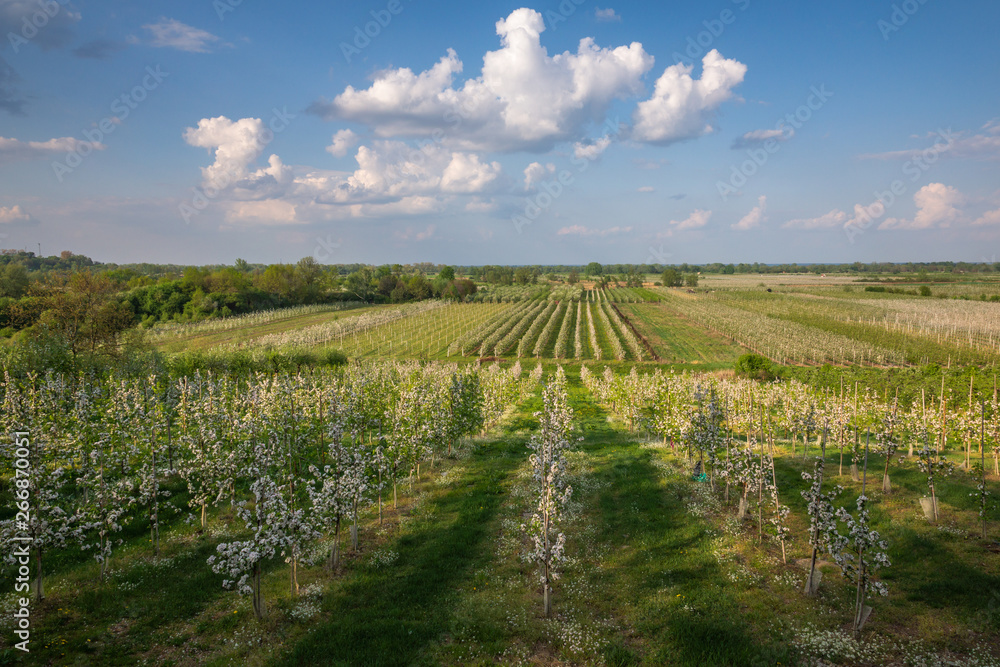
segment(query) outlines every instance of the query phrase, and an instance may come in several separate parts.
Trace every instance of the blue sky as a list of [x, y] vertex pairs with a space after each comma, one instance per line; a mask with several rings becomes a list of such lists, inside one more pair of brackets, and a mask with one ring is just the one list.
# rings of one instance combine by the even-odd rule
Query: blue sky
[[0, 0], [0, 246], [54, 253], [67, 249], [105, 261], [207, 263], [294, 261], [310, 254], [323, 262], [569, 263], [602, 262], [825, 262], [939, 260], [996, 261], [1000, 239], [1000, 43], [995, 38], [1000, 6], [984, 2], [919, 2], [764, 3], [760, 0], [674, 3], [551, 1], [537, 4], [436, 2], [262, 3], [234, 0], [165, 2]]

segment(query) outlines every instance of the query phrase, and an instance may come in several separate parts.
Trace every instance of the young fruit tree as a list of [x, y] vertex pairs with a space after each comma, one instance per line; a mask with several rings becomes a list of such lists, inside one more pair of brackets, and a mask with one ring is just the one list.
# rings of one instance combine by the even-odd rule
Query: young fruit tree
[[207, 561], [215, 573], [226, 574], [222, 587], [229, 589], [235, 587], [241, 595], [251, 595], [254, 612], [258, 620], [266, 614], [261, 586], [262, 564], [290, 545], [290, 541], [286, 525], [289, 512], [286, 496], [273, 476], [273, 448], [258, 444], [254, 449], [253, 456], [243, 472], [250, 481], [250, 492], [253, 499], [252, 505], [246, 500], [237, 501], [234, 506], [238, 517], [252, 534], [245, 540], [221, 543], [217, 547], [217, 554], [209, 557]]
[[463, 437], [478, 432], [483, 426], [482, 394], [479, 374], [474, 371], [467, 370], [457, 370], [451, 374], [447, 397], [447, 406], [449, 418], [447, 424], [448, 455], [452, 453], [453, 444]]
[[99, 437], [92, 444], [77, 482], [84, 492], [85, 498], [81, 508], [82, 520], [90, 534], [89, 539], [85, 536], [82, 545], [83, 550], [94, 549], [94, 557], [100, 564], [100, 580], [102, 584], [106, 579], [108, 566], [115, 544], [121, 545], [124, 540], [115, 537], [131, 519], [128, 511], [134, 500], [134, 480], [131, 467], [126, 463], [128, 455], [113, 445], [113, 438]]
[[43, 443], [33, 442], [29, 432], [15, 432], [13, 441], [16, 457], [29, 463], [26, 469], [15, 467], [14, 477], [11, 481], [17, 515], [0, 522], [0, 541], [11, 546], [4, 559], [9, 563], [17, 563], [20, 557], [30, 554], [35, 566], [35, 579], [31, 585], [35, 601], [44, 599], [43, 570], [43, 556], [51, 551], [65, 548], [68, 540], [82, 540], [84, 526], [78, 513], [62, 490], [67, 483], [69, 466], [57, 458]]
[[810, 571], [804, 591], [807, 596], [815, 596], [822, 577], [816, 566], [819, 554], [828, 553], [836, 560], [840, 557], [840, 553], [846, 545], [846, 540], [837, 531], [836, 510], [832, 501], [844, 490], [838, 484], [829, 493], [823, 493], [822, 488], [825, 465], [825, 452], [815, 460], [813, 473], [802, 472], [802, 479], [812, 482], [810, 488], [800, 493], [807, 502], [807, 509], [810, 519], [810, 533], [809, 543], [812, 548]]
[[358, 500], [367, 490], [367, 463], [364, 450], [359, 446], [350, 447], [344, 442], [342, 421], [332, 417], [328, 432], [329, 441], [327, 447], [328, 464], [321, 469], [314, 465], [308, 466], [313, 478], [312, 483], [306, 486], [310, 500], [310, 524], [319, 527], [330, 527], [333, 540], [328, 565], [331, 570], [336, 570], [339, 566], [341, 526], [344, 520], [351, 516]]
[[853, 516], [845, 507], [839, 507], [836, 512], [837, 519], [845, 525], [847, 531], [846, 548], [839, 550], [834, 556], [845, 577], [856, 582], [856, 594], [853, 626], [855, 637], [859, 637], [861, 630], [871, 613], [872, 607], [864, 605], [867, 592], [873, 591], [882, 596], [888, 596], [888, 590], [884, 583], [873, 580], [873, 574], [883, 567], [887, 567], [891, 565], [886, 552], [888, 546], [877, 531], [871, 528], [867, 506], [868, 500], [866, 495], [867, 459], [867, 441], [862, 484], [862, 492], [857, 501], [857, 517]]
[[536, 503], [535, 510], [529, 522], [521, 527], [530, 537], [532, 548], [528, 557], [539, 566], [539, 576], [543, 589], [544, 612], [546, 616], [551, 616], [551, 592], [552, 582], [559, 578], [558, 564], [564, 560], [565, 536], [559, 529], [559, 523], [562, 512], [572, 493], [572, 488], [567, 484], [565, 451], [569, 448], [573, 414], [568, 404], [565, 382], [557, 379], [542, 387], [543, 411], [535, 413], [540, 422], [539, 434], [532, 437], [528, 447], [532, 450], [529, 460], [532, 467]]
[[939, 516], [936, 496], [935, 479], [936, 475], [946, 476], [954, 471], [954, 464], [944, 459], [938, 459], [938, 449], [930, 446], [925, 438], [922, 448], [918, 451], [917, 466], [925, 476], [931, 494], [930, 498], [924, 497], [919, 499], [925, 514], [929, 521], [936, 522]]
[[896, 431], [899, 426], [898, 411], [898, 405], [895, 401], [892, 410], [885, 413], [875, 434], [876, 450], [885, 456], [885, 465], [883, 473], [882, 490], [886, 494], [891, 493], [891, 485], [889, 473], [889, 467], [892, 459], [899, 447], [899, 443], [896, 436]]

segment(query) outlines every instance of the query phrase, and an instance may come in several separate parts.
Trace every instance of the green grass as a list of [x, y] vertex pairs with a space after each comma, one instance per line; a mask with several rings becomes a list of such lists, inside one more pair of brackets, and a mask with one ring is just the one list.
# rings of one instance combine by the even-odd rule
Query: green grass
[[622, 304], [620, 307], [661, 358], [666, 362], [707, 363], [731, 363], [747, 350], [723, 337], [702, 327], [659, 304]]

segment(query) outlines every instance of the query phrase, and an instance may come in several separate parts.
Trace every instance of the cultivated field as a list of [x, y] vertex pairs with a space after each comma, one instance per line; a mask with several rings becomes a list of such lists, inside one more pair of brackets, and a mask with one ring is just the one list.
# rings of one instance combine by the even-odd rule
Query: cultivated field
[[976, 365], [993, 367], [1000, 356], [1000, 305], [991, 301], [936, 298], [883, 291], [863, 291], [870, 285], [846, 282], [846, 277], [780, 276], [762, 284], [743, 276], [708, 277], [697, 289], [612, 287], [595, 289], [561, 285], [537, 285], [488, 288], [468, 304], [422, 303], [404, 305], [315, 307], [185, 325], [156, 326], [149, 339], [166, 352], [184, 351], [341, 350], [351, 357], [443, 359], [482, 358], [580, 359], [725, 365], [749, 350], [786, 365], [856, 365], [882, 367]]
[[[1000, 303], [979, 299], [939, 299], [902, 286], [809, 276], [707, 278], [688, 288], [548, 284], [484, 288], [472, 302], [426, 301], [405, 304], [314, 306], [187, 324], [157, 325], [147, 332], [148, 343], [164, 354], [135, 374], [7, 374], [0, 385], [5, 429], [28, 434], [6, 444], [0, 488], [0, 533], [8, 545], [30, 536], [27, 570], [13, 557], [0, 578], [3, 629], [0, 664], [187, 665], [1000, 665], [1000, 405], [995, 368], [1000, 338]], [[15, 650], [21, 600], [30, 598], [31, 656]]]

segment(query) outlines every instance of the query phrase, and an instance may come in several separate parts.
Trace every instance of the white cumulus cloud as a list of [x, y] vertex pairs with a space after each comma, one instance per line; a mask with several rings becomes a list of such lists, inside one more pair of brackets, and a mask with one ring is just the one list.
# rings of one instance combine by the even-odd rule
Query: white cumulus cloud
[[965, 201], [965, 197], [956, 188], [939, 183], [931, 183], [921, 188], [913, 197], [917, 210], [914, 219], [888, 218], [879, 225], [880, 230], [896, 229], [901, 230], [917, 230], [951, 226], [959, 220], [961, 215], [960, 207]]
[[991, 210], [984, 213], [973, 221], [973, 226], [991, 226], [1000, 225], [1000, 208]]
[[343, 157], [353, 148], [357, 145], [358, 141], [357, 135], [351, 129], [343, 129], [338, 131], [332, 136], [331, 145], [326, 148], [327, 152], [336, 157]]
[[320, 201], [331, 203], [380, 200], [418, 195], [453, 194], [476, 194], [488, 191], [500, 177], [502, 170], [499, 162], [483, 162], [478, 155], [454, 151], [432, 144], [416, 149], [403, 142], [391, 141], [380, 141], [371, 146], [360, 146], [356, 156], [359, 168], [345, 179], [337, 178], [316, 193]]
[[33, 217], [19, 205], [15, 205], [10, 207], [4, 207], [0, 206], [0, 225], [26, 224], [34, 222]]
[[758, 199], [758, 204], [748, 213], [737, 222], [731, 226], [732, 229], [740, 231], [746, 231], [759, 228], [761, 223], [766, 220], [766, 196], [761, 195]]
[[555, 165], [551, 163], [544, 165], [538, 162], [533, 162], [524, 169], [524, 184], [525, 190], [530, 190], [535, 188], [537, 184], [550, 174], [555, 173]]
[[700, 79], [693, 79], [691, 75], [694, 67], [680, 63], [668, 67], [656, 82], [653, 96], [648, 100], [638, 103], [633, 115], [632, 139], [657, 144], [667, 144], [704, 135], [714, 131], [712, 124], [718, 107], [733, 96], [733, 88], [743, 81], [747, 66], [735, 60], [725, 58], [714, 48], [702, 59], [702, 74]]
[[480, 76], [466, 80], [459, 88], [454, 85], [455, 76], [463, 71], [463, 64], [451, 48], [433, 67], [418, 74], [406, 67], [379, 72], [369, 88], [359, 89], [349, 86], [331, 101], [318, 101], [310, 109], [328, 119], [350, 120], [368, 125], [380, 137], [407, 137], [438, 136], [449, 145], [466, 150], [547, 151], [557, 142], [583, 140], [588, 124], [603, 121], [613, 100], [639, 95], [643, 91], [642, 76], [653, 66], [653, 59], [638, 42], [614, 48], [599, 48], [590, 37], [581, 40], [576, 51], [549, 55], [539, 38], [546, 28], [541, 13], [522, 7], [495, 24], [502, 48], [485, 53]]
[[278, 185], [288, 183], [292, 177], [291, 169], [285, 166], [277, 155], [270, 155], [267, 167], [251, 171], [252, 167], [274, 135], [260, 118], [245, 118], [235, 121], [221, 115], [220, 117], [201, 119], [196, 128], [187, 128], [183, 136], [187, 144], [216, 151], [213, 165], [202, 168], [203, 183], [207, 188], [224, 189], [234, 186], [238, 189], [249, 191], [263, 191]]
[[712, 215], [712, 211], [708, 210], [696, 209], [686, 218], [682, 220], [671, 220], [668, 224], [668, 228], [665, 232], [661, 232], [657, 237], [667, 237], [672, 236], [675, 232], [698, 229], [706, 226]]

